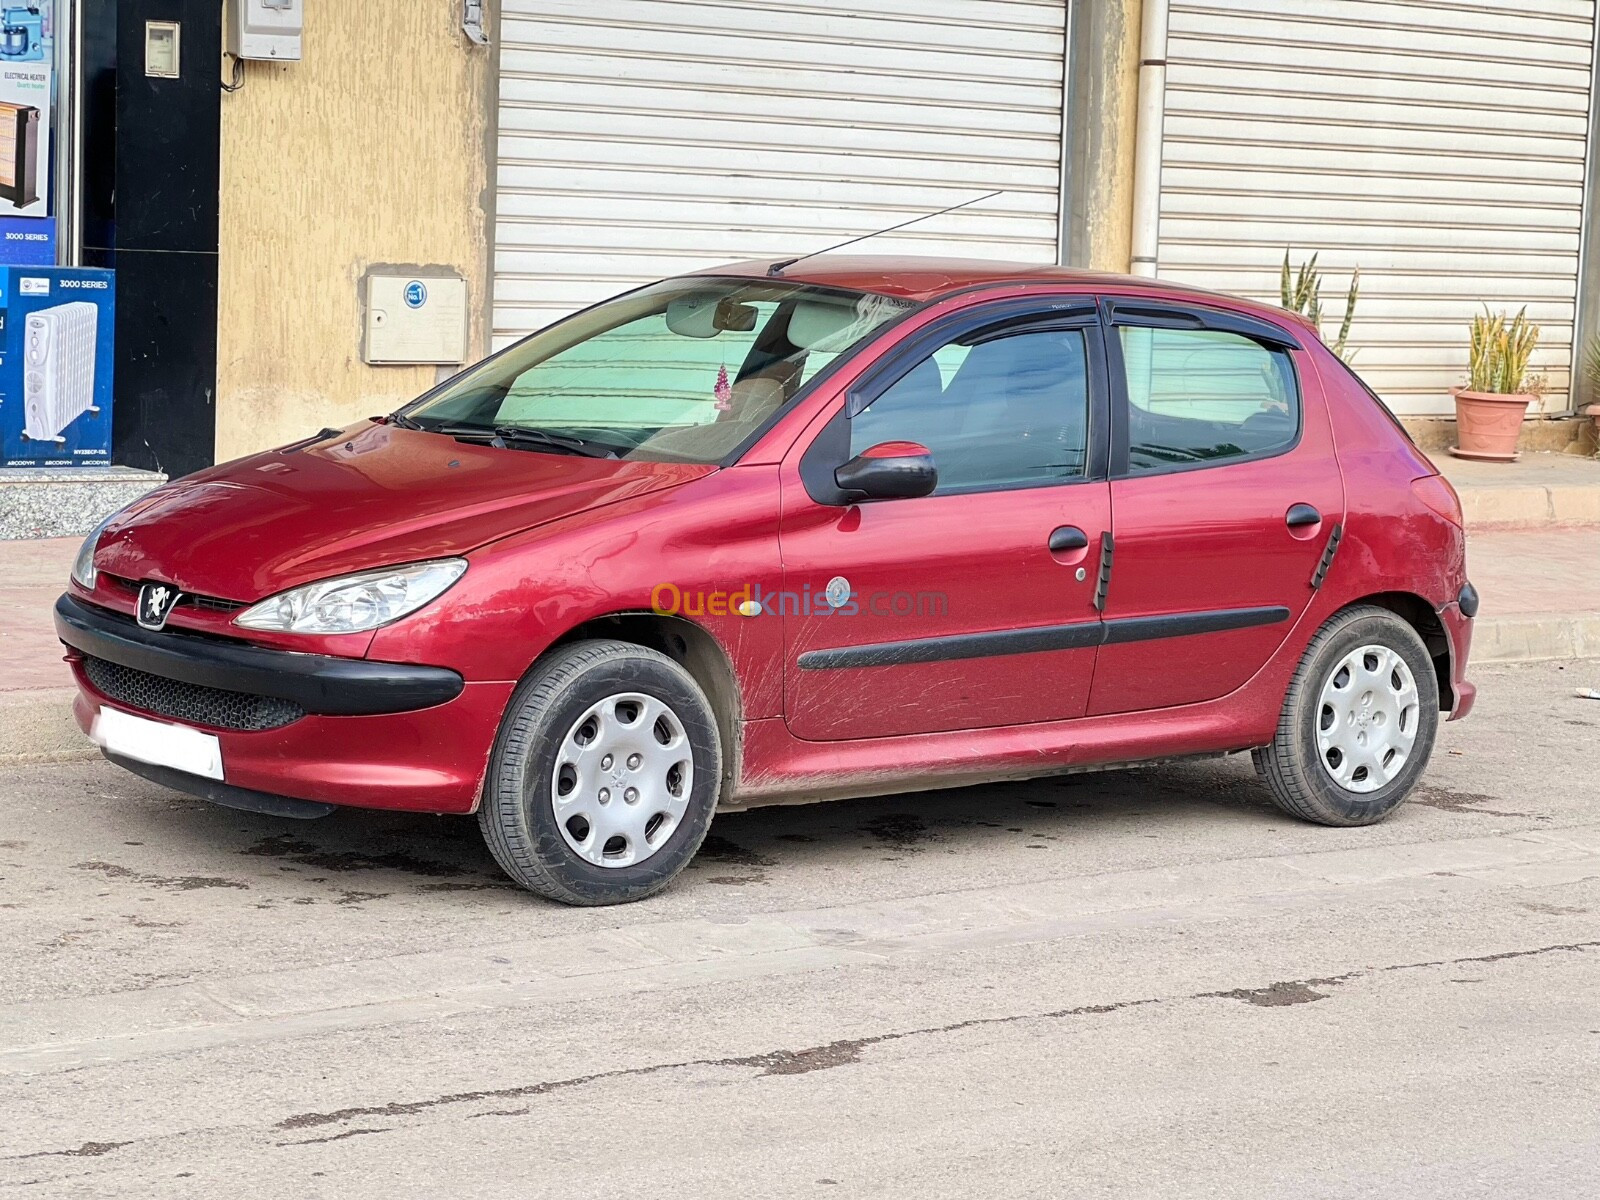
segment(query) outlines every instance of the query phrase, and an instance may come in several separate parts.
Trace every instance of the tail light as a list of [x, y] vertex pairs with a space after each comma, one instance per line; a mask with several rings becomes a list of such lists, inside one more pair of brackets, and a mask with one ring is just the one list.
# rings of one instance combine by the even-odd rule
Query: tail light
[[1452, 485], [1442, 476], [1438, 474], [1414, 479], [1411, 486], [1416, 497], [1433, 512], [1459, 528], [1465, 526], [1459, 497]]

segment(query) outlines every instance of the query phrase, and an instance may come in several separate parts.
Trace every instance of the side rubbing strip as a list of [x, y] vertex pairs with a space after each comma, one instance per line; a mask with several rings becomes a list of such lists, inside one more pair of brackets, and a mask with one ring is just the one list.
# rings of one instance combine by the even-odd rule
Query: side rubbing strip
[[899, 665], [1029, 653], [1098, 646], [1102, 639], [1102, 625], [1097, 620], [1063, 625], [989, 632], [810, 651], [799, 656], [798, 666], [806, 670]]
[[1212, 610], [1156, 616], [1113, 619], [1105, 622], [1105, 644], [1120, 644], [1234, 630], [1278, 623], [1288, 620], [1291, 614], [1287, 607], [1276, 606], [1223, 610]]
[[1290, 618], [1290, 610], [1284, 607], [1253, 608], [1205, 611], [990, 632], [810, 651], [799, 656], [798, 665], [803, 670], [878, 667], [1082, 648], [1227, 631], [1283, 622]]
[[1313, 590], [1320, 589], [1330, 569], [1342, 537], [1342, 524], [1335, 524], [1330, 534], [1317, 566], [1310, 581], [1310, 585]]

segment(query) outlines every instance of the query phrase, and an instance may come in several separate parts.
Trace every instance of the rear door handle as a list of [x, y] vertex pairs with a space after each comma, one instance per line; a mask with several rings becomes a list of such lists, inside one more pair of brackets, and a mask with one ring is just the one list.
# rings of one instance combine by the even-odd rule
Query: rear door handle
[[1290, 528], [1296, 528], [1318, 524], [1322, 519], [1320, 512], [1311, 505], [1303, 503], [1296, 503], [1290, 507], [1285, 517], [1286, 525]]
[[1049, 535], [1048, 548], [1053, 554], [1088, 548], [1089, 540], [1087, 534], [1080, 528], [1073, 526], [1064, 526], [1056, 529]]

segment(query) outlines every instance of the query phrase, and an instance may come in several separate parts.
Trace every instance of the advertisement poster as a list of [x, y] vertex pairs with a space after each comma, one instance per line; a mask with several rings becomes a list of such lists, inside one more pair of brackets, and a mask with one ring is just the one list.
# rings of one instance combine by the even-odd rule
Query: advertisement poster
[[110, 463], [114, 305], [113, 272], [94, 268], [0, 268], [0, 436], [0, 467], [50, 467], [106, 465]]
[[32, 3], [10, 3], [0, 0], [0, 264], [49, 264], [55, 262], [54, 221], [50, 214], [51, 150], [52, 113], [55, 99], [53, 85], [53, 5], [51, 0], [36, 0]]

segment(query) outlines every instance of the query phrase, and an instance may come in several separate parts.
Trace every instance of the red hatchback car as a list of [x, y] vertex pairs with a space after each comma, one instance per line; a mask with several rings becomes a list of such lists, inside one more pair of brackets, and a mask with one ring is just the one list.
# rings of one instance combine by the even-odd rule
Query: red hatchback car
[[462, 373], [398, 412], [175, 480], [110, 518], [87, 539], [55, 617], [80, 687], [76, 716], [111, 760], [150, 779], [229, 805], [286, 816], [317, 817], [340, 805], [477, 815], [491, 851], [511, 877], [541, 895], [580, 905], [633, 900], [664, 887], [697, 851], [716, 809], [889, 792], [1248, 750], [1276, 801], [1295, 816], [1336, 826], [1376, 822], [1399, 805], [1426, 767], [1440, 715], [1465, 716], [1475, 694], [1464, 676], [1477, 597], [1466, 576], [1457, 496], [1358, 378], [1298, 318], [1254, 303], [1146, 280], [1004, 264], [872, 257], [744, 264], [651, 284], [563, 320]]

